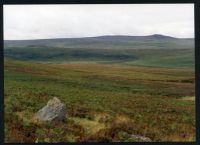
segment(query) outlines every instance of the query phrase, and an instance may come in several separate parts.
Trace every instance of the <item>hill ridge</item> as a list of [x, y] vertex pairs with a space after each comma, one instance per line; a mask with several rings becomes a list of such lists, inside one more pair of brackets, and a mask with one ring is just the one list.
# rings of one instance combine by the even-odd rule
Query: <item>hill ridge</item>
[[179, 39], [195, 39], [193, 38], [181, 38], [173, 37], [168, 35], [158, 34], [153, 34], [151, 35], [144, 35], [140, 36], [136, 35], [104, 35], [94, 36], [80, 37], [76, 37], [60, 38], [51, 38], [37, 39], [33, 39], [17, 40], [3, 40], [6, 41], [28, 41], [43, 40], [56, 40], [63, 39], [61, 40], [66, 39], [85, 39], [94, 38], [98, 38], [111, 37], [109, 38], [113, 37], [111, 38], [117, 37], [121, 37], [119, 38], [125, 37], [123, 38], [127, 37], [131, 38], [135, 38], [139, 37], [137, 38], [143, 38], [141, 37], [146, 38], [144, 37], [149, 38], [153, 37], [151, 38], [157, 38], [155, 37], [160, 38], [164, 38]]

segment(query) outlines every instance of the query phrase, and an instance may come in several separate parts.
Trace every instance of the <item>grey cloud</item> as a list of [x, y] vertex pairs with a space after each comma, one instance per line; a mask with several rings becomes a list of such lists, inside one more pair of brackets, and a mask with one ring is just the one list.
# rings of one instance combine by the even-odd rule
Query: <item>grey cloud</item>
[[4, 5], [4, 39], [8, 40], [17, 39], [32, 39], [55, 38], [83, 37], [105, 35], [148, 35], [158, 33], [171, 36], [184, 38], [185, 37], [194, 37], [194, 4], [137, 4], [121, 5], [117, 5]]

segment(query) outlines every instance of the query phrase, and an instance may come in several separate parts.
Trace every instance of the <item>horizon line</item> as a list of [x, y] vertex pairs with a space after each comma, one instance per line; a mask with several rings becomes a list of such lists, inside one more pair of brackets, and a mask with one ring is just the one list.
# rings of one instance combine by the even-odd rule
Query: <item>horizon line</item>
[[114, 35], [110, 34], [112, 35], [101, 35], [91, 36], [75, 37], [55, 37], [47, 38], [31, 39], [5, 39], [2, 41], [24, 41], [28, 40], [26, 41], [33, 40], [42, 40], [57, 39], [74, 39], [78, 38], [76, 39], [83, 38], [93, 38], [97, 37], [110, 36], [123, 36], [134, 37], [138, 37], [153, 36], [158, 35], [166, 37], [169, 37], [177, 39], [193, 39], [196, 37], [176, 37], [168, 35], [158, 34], [142, 35]]

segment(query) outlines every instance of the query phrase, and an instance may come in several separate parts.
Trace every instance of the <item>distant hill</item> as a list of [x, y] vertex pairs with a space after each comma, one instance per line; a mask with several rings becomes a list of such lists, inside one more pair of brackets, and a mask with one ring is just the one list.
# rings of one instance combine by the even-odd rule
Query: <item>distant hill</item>
[[163, 35], [155, 34], [154, 35], [142, 36], [132, 36], [120, 35], [116, 35], [112, 36], [112, 35], [103, 36], [95, 37], [97, 39], [102, 40], [113, 41], [117, 41], [115, 40], [120, 41], [143, 41], [147, 40], [145, 41], [152, 40], [177, 40], [177, 38]]
[[156, 66], [177, 67], [194, 67], [194, 39], [180, 39], [168, 36], [161, 35], [155, 34], [156, 35], [142, 36], [102, 36], [96, 37], [74, 38], [51, 39], [29, 40], [4, 40], [4, 54], [5, 58], [10, 58], [14, 59], [30, 61], [51, 62], [55, 63], [74, 61], [86, 61], [102, 63], [116, 63], [132, 65]]
[[189, 48], [194, 47], [194, 39], [189, 39], [191, 38], [185, 39], [180, 39], [168, 36], [156, 34], [152, 35], [146, 36], [136, 36], [116, 35], [112, 35], [93, 37], [73, 38], [65, 38], [47, 39], [27, 40], [5, 40], [4, 43], [4, 48], [15, 47], [41, 46], [59, 47], [76, 48], [107, 48], [135, 49], [139, 49], [154, 48]]

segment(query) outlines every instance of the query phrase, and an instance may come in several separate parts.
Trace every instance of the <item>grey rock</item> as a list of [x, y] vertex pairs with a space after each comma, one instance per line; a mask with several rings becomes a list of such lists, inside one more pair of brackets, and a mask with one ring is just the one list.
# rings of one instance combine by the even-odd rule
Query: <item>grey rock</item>
[[144, 142], [150, 142], [153, 141], [149, 138], [144, 136], [139, 135], [135, 135], [133, 134], [129, 136], [132, 138], [132, 139]]
[[66, 108], [65, 104], [60, 101], [57, 97], [52, 98], [54, 99], [49, 100], [46, 106], [45, 106], [36, 113], [36, 118], [43, 121], [63, 121], [65, 120]]

